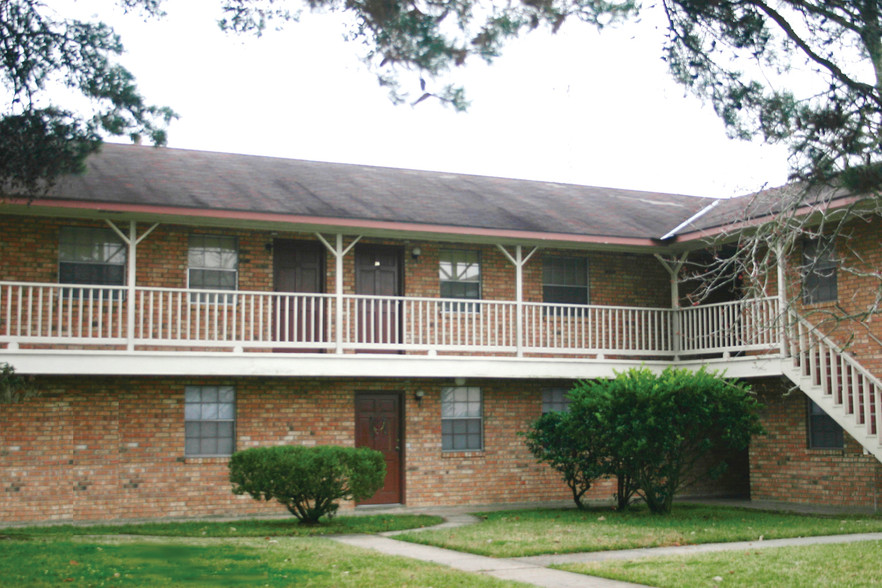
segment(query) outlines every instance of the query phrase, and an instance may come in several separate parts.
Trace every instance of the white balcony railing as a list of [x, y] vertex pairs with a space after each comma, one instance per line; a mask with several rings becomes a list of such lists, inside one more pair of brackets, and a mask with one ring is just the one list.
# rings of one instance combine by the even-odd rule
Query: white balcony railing
[[[386, 351], [420, 353], [523, 354], [578, 356], [667, 357], [777, 349], [780, 339], [776, 323], [778, 299], [762, 298], [674, 310], [670, 309], [613, 306], [522, 303], [519, 313], [517, 301], [470, 301], [433, 298], [195, 290], [138, 287], [82, 286], [0, 281], [0, 345], [39, 348], [58, 346], [142, 350], [329, 351]], [[341, 322], [337, 325], [337, 305], [342, 305]]]

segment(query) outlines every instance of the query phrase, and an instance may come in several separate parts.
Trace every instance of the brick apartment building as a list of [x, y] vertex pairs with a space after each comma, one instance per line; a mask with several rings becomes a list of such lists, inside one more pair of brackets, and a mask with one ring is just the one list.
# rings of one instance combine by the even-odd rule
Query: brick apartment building
[[[385, 452], [388, 469], [386, 485], [369, 503], [417, 506], [525, 502], [570, 497], [557, 475], [531, 458], [520, 435], [543, 411], [562, 409], [566, 389], [577, 379], [609, 377], [627, 367], [706, 366], [749, 381], [760, 396], [767, 435], [756, 438], [724, 479], [687, 489], [689, 494], [873, 507], [882, 489], [880, 451], [882, 333], [872, 319], [822, 336], [810, 319], [823, 310], [846, 313], [860, 308], [878, 287], [871, 276], [836, 271], [840, 262], [879, 270], [880, 218], [853, 222], [842, 234], [808, 290], [791, 262], [768, 270], [787, 282], [779, 294], [775, 278], [765, 292], [732, 291], [712, 303], [685, 306], [678, 261], [707, 250], [708, 240], [745, 212], [745, 198], [731, 201], [493, 178], [107, 144], [83, 175], [64, 179], [45, 198], [0, 203], [0, 360], [32, 378], [41, 395], [24, 403], [0, 405], [0, 522], [160, 518], [281, 512], [279, 507], [232, 495], [227, 478], [227, 457], [235, 450], [267, 444], [369, 445]], [[611, 498], [615, 484], [602, 483], [591, 489], [595, 499]], [[778, 319], [790, 301], [798, 314], [785, 325]]]

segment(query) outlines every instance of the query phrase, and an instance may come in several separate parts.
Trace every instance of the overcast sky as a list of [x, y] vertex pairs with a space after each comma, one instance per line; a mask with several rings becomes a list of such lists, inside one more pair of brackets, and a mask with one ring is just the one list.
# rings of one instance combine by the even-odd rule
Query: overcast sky
[[660, 57], [662, 34], [649, 19], [600, 32], [576, 22], [555, 36], [540, 31], [511, 44], [502, 57], [489, 66], [479, 63], [457, 72], [455, 80], [465, 85], [472, 107], [463, 115], [429, 100], [416, 106], [395, 106], [358, 58], [358, 47], [342, 40], [344, 29], [335, 15], [306, 15], [301, 22], [259, 38], [222, 34], [215, 24], [219, 14], [214, 0], [168, 0], [166, 19], [146, 21], [136, 15], [123, 16], [110, 0], [93, 0], [76, 4], [81, 16], [96, 15], [121, 33], [127, 52], [122, 61], [136, 75], [140, 89], [151, 103], [171, 106], [182, 116], [169, 127], [169, 147], [512, 177], [718, 197], [741, 194], [786, 181], [786, 158], [783, 150], [729, 140], [715, 114], [672, 82]]

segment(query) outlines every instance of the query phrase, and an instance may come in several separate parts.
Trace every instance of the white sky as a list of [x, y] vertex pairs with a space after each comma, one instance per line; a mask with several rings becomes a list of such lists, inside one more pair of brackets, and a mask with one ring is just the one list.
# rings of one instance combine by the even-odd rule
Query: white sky
[[169, 146], [184, 148], [500, 176], [720, 197], [741, 194], [786, 181], [786, 158], [784, 150], [729, 140], [715, 114], [673, 82], [660, 58], [662, 36], [648, 20], [598, 32], [578, 22], [554, 36], [539, 31], [509, 45], [503, 56], [488, 67], [478, 62], [456, 73], [456, 81], [464, 84], [472, 107], [463, 115], [429, 100], [416, 106], [395, 106], [358, 57], [358, 47], [342, 40], [344, 30], [334, 15], [305, 15], [301, 22], [259, 38], [223, 34], [217, 27], [217, 2], [210, 0], [167, 0], [167, 18], [147, 21], [136, 15], [125, 16], [108, 0], [92, 0], [76, 5], [81, 14], [96, 15], [120, 32], [127, 50], [123, 63], [135, 74], [141, 91], [151, 103], [170, 106], [182, 116], [169, 128]]

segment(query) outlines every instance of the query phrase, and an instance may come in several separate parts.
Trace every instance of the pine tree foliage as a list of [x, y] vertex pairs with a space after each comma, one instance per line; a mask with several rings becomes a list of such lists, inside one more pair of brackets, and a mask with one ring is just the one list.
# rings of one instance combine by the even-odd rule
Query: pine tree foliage
[[[85, 157], [99, 149], [102, 138], [108, 136], [129, 136], [135, 139], [146, 138], [156, 144], [165, 144], [165, 127], [175, 115], [170, 108], [148, 105], [137, 90], [133, 74], [115, 61], [124, 49], [121, 40], [106, 24], [60, 18], [50, 6], [37, 0], [0, 0], [0, 73], [5, 101], [0, 120], [0, 196], [36, 196], [62, 174], [80, 172], [83, 168]], [[137, 9], [149, 16], [160, 16], [159, 0], [119, 0], [126, 10]]]

